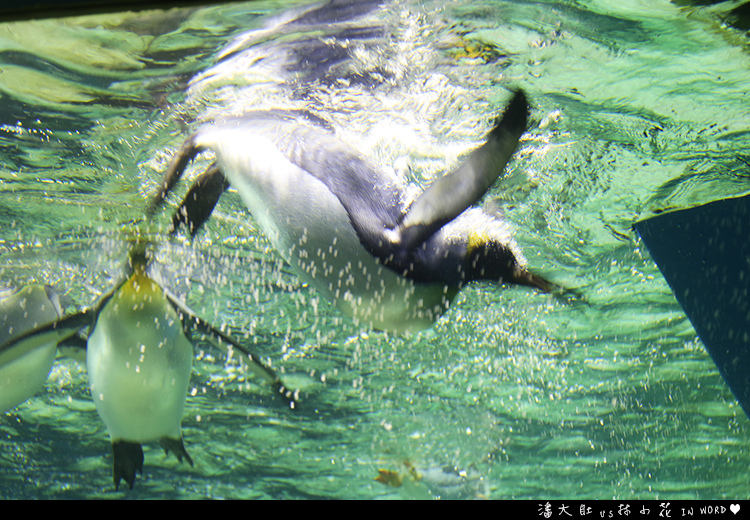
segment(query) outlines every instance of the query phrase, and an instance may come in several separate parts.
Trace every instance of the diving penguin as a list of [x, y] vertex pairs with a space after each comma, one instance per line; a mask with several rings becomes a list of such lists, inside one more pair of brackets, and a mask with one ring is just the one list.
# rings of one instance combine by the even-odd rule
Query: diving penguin
[[14, 342], [12, 347], [6, 345], [31, 330], [57, 321], [61, 315], [61, 309], [58, 297], [50, 287], [36, 284], [26, 286], [14, 291], [4, 291], [0, 296], [0, 346], [0, 385], [0, 413], [10, 410], [36, 394], [44, 386], [56, 356], [57, 342], [54, 337], [45, 342], [34, 341]]
[[390, 332], [426, 329], [444, 312], [459, 289], [472, 280], [488, 280], [531, 286], [550, 293], [556, 286], [526, 269], [526, 263], [505, 222], [477, 208], [471, 208], [498, 178], [513, 154], [527, 125], [528, 105], [524, 92], [515, 92], [503, 116], [485, 140], [457, 170], [434, 181], [414, 202], [407, 203], [403, 180], [372, 166], [356, 151], [304, 117], [293, 113], [258, 113], [203, 126], [184, 143], [171, 162], [148, 212], [153, 214], [194, 157], [206, 148], [214, 152], [216, 160], [196, 181], [173, 218], [173, 228], [185, 223], [194, 235], [230, 184], [237, 190], [253, 216], [282, 257], [294, 267], [302, 279], [314, 286], [343, 312], [372, 327]]
[[110, 434], [114, 454], [113, 473], [115, 488], [123, 478], [132, 490], [137, 470], [141, 473], [144, 459], [141, 444], [158, 440], [167, 453], [171, 450], [180, 462], [184, 458], [192, 465], [192, 461], [183, 444], [180, 427], [192, 364], [193, 347], [188, 337], [193, 334], [206, 338], [215, 346], [223, 350], [237, 351], [254, 374], [265, 380], [293, 407], [297, 396], [284, 387], [276, 374], [264, 365], [247, 349], [197, 316], [148, 276], [146, 252], [136, 246], [130, 256], [131, 274], [92, 309], [64, 317], [56, 322], [36, 328], [0, 347], [0, 352], [15, 349], [24, 344], [65, 340], [87, 326], [90, 330], [87, 343], [87, 362], [91, 393], [97, 410]]

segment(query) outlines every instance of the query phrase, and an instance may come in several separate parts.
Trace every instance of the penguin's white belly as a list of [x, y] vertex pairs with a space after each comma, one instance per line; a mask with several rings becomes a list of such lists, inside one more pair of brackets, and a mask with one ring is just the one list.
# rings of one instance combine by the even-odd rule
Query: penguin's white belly
[[[11, 409], [22, 403], [34, 395], [44, 386], [56, 356], [56, 343], [50, 342], [26, 350], [18, 349], [12, 352], [3, 352], [0, 356], [0, 413]], [[0, 321], [0, 345], [35, 328], [52, 322], [58, 319], [58, 313], [42, 286], [29, 286], [2, 300], [0, 307], [2, 314]]]
[[324, 183], [291, 162], [279, 151], [271, 140], [244, 128], [204, 127], [196, 137], [196, 144], [211, 149], [216, 153], [221, 169], [240, 194], [253, 216], [282, 257], [294, 267], [300, 277], [312, 285], [344, 313], [374, 328], [389, 331], [416, 331], [429, 327], [445, 310], [448, 304], [447, 288], [440, 284], [416, 284], [381, 265], [362, 245], [342, 204]]
[[142, 277], [135, 287], [133, 277], [112, 297], [99, 314], [95, 328], [88, 341], [87, 363], [92, 396], [99, 414], [107, 427], [113, 441], [119, 440], [142, 443], [164, 438], [181, 439], [180, 427], [191, 370], [193, 353], [192, 346], [185, 336], [179, 318], [156, 284], [147, 278]]

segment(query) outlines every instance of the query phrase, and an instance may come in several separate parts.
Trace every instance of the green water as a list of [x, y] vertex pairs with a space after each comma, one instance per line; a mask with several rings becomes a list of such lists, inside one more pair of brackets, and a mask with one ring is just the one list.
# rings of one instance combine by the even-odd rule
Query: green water
[[[750, 423], [724, 383], [644, 247], [631, 230], [634, 220], [660, 209], [690, 205], [748, 191], [750, 44], [747, 35], [723, 22], [725, 7], [679, 7], [668, 1], [484, 2], [402, 1], [327, 27], [287, 23], [289, 10], [306, 2], [259, 2], [167, 11], [0, 24], [0, 279], [5, 286], [50, 283], [61, 293], [68, 313], [92, 304], [115, 285], [127, 252], [126, 234], [137, 230], [163, 240], [156, 270], [163, 284], [181, 295], [200, 315], [249, 343], [302, 394], [302, 406], [293, 411], [205, 345], [198, 345], [182, 428], [195, 468], [164, 456], [157, 444], [145, 446], [145, 470], [132, 491], [113, 492], [109, 438], [89, 396], [85, 367], [70, 359], [58, 360], [42, 393], [0, 418], [0, 497], [5, 498], [219, 498], [394, 498], [425, 497], [682, 499], [750, 498]], [[198, 239], [168, 242], [161, 232], [169, 212], [146, 224], [142, 214], [172, 154], [197, 123], [249, 109], [305, 109], [330, 122], [337, 134], [382, 167], [394, 167], [421, 185], [453, 168], [486, 132], [516, 86], [531, 97], [532, 122], [511, 165], [483, 202], [500, 206], [533, 270], [584, 295], [589, 304], [569, 303], [524, 289], [476, 283], [464, 289], [432, 329], [408, 337], [366, 330], [344, 317], [291, 273], [255, 225], [235, 191], [227, 193]], [[375, 481], [381, 468], [408, 477], [407, 463], [426, 476], [396, 489]], [[438, 484], [436, 476], [444, 466], [467, 472], [461, 491]], [[345, 44], [354, 58], [337, 62], [318, 48]], [[224, 47], [234, 42], [239, 50], [214, 69]], [[192, 177], [210, 160], [205, 156], [188, 170]], [[183, 182], [171, 205], [188, 189]]]

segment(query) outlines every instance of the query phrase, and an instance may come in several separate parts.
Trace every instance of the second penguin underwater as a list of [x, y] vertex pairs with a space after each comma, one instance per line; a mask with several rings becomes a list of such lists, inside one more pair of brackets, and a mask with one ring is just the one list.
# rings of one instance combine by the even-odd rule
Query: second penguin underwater
[[[77, 347], [85, 349], [92, 400], [110, 435], [113, 454], [113, 481], [117, 490], [122, 479], [133, 489], [137, 471], [142, 473], [144, 457], [141, 444], [158, 441], [166, 452], [172, 451], [180, 461], [184, 458], [192, 465], [192, 460], [184, 446], [180, 430], [193, 356], [193, 341], [206, 340], [220, 351], [237, 353], [251, 373], [269, 384], [274, 392], [293, 408], [298, 398], [297, 393], [286, 388], [274, 371], [266, 366], [248, 349], [196, 315], [147, 274], [150, 256], [139, 243], [130, 252], [127, 277], [92, 307], [31, 328], [0, 345], [0, 374], [10, 370], [16, 375], [18, 368], [13, 362], [19, 354], [64, 342], [82, 331], [88, 331], [87, 339], [76, 342]], [[49, 368], [35, 363], [34, 377], [46, 378]], [[28, 392], [23, 399], [30, 397], [33, 392]], [[43, 385], [43, 379], [33, 390]]]

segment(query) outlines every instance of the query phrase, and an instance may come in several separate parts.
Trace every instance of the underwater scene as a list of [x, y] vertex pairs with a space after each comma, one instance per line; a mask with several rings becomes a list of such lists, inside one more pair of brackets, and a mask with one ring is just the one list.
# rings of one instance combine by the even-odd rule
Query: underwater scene
[[[644, 217], [750, 193], [750, 46], [747, 4], [680, 1], [373, 0], [323, 2], [263, 1], [0, 22], [0, 345], [0, 498], [457, 499], [750, 499], [750, 423], [633, 226]], [[153, 436], [117, 432], [146, 431], [145, 408], [165, 427]], [[516, 267], [491, 277], [485, 258]], [[148, 374], [164, 381], [163, 390], [143, 394]], [[117, 342], [143, 346], [117, 361]], [[367, 172], [353, 180], [335, 177], [339, 171]], [[261, 171], [261, 194], [246, 180]], [[304, 172], [322, 163], [327, 168], [314, 179]], [[177, 171], [175, 183], [164, 190], [165, 173]], [[19, 351], [38, 356], [21, 368]], [[471, 269], [449, 263], [457, 254]]]

